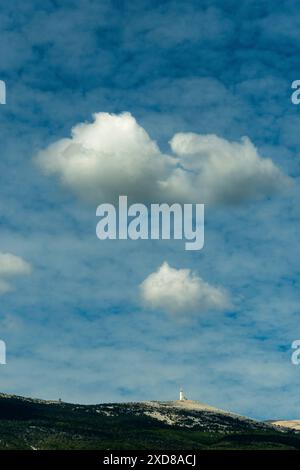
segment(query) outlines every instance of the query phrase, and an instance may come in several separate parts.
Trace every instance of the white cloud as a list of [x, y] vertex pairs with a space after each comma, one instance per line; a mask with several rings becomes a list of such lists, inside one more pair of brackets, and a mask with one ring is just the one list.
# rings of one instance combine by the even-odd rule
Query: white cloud
[[30, 274], [32, 269], [30, 264], [22, 258], [17, 256], [10, 253], [0, 253], [0, 295], [13, 290], [11, 283], [6, 279], [17, 276]]
[[159, 309], [169, 313], [187, 317], [193, 314], [216, 310], [224, 310], [230, 307], [230, 303], [229, 296], [226, 292], [207, 283], [188, 269], [176, 269], [169, 266], [165, 261], [160, 268], [145, 279], [140, 286], [142, 298], [145, 304], [153, 309]]
[[0, 276], [12, 276], [28, 274], [31, 272], [31, 267], [29, 263], [20, 257], [17, 256], [10, 253], [0, 253]]
[[164, 184], [165, 190], [172, 195], [179, 195], [184, 200], [193, 201], [199, 199], [199, 194], [204, 202], [236, 204], [247, 200], [260, 199], [286, 187], [290, 184], [290, 180], [280, 171], [270, 159], [264, 159], [260, 157], [255, 147], [248, 138], [244, 137], [240, 142], [230, 142], [215, 135], [202, 135], [191, 133], [179, 133], [174, 135], [170, 143], [172, 150], [180, 159], [183, 168], [176, 168]]
[[247, 137], [238, 142], [231, 142], [213, 135], [202, 135], [190, 133], [176, 133], [169, 143], [175, 156], [171, 157], [162, 153], [157, 145], [137, 122], [129, 112], [118, 115], [105, 113], [95, 113], [93, 123], [83, 123], [73, 127], [71, 138], [59, 140], [38, 154], [36, 160], [45, 173], [57, 175], [63, 185], [69, 188], [80, 197], [97, 204], [104, 202], [116, 201], [120, 194], [127, 195], [132, 202], [193, 202], [221, 204], [235, 204], [248, 200], [263, 198], [290, 185], [290, 179], [282, 173], [270, 159], [264, 159], [260, 157], [255, 147]]
[[94, 117], [94, 122], [79, 124], [72, 129], [72, 138], [60, 140], [38, 154], [37, 161], [47, 174], [57, 174], [64, 185], [70, 188], [83, 199], [97, 203], [117, 200], [118, 196], [124, 194], [137, 201], [152, 200], [159, 191], [159, 179], [165, 176], [169, 158], [162, 155], [157, 145], [129, 113], [118, 115], [113, 115], [106, 113], [96, 113]]

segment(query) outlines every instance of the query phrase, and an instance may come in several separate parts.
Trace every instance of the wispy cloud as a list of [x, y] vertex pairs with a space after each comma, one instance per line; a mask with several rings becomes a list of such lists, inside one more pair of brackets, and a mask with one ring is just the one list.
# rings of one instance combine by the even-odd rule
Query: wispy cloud
[[3, 294], [14, 289], [11, 281], [14, 277], [27, 275], [31, 273], [32, 269], [30, 264], [26, 261], [20, 257], [10, 253], [0, 253], [0, 294]]

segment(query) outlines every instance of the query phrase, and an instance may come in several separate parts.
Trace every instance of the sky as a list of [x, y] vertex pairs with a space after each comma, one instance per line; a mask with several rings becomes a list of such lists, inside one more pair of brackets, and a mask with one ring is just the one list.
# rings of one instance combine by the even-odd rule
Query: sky
[[[298, 238], [300, 227], [299, 191], [300, 107], [291, 103], [291, 82], [300, 78], [300, 15], [297, 1], [287, 0], [279, 4], [268, 1], [150, 1], [38, 0], [18, 1], [0, 6], [0, 79], [6, 82], [7, 103], [0, 106], [1, 157], [0, 162], [0, 337], [7, 345], [7, 365], [0, 365], [0, 392], [81, 403], [177, 399], [182, 385], [188, 398], [259, 419], [299, 419], [298, 390], [300, 383], [300, 367], [291, 364], [291, 343], [300, 337], [299, 310], [300, 254]], [[183, 241], [119, 240], [100, 241], [96, 236], [96, 209], [99, 204], [115, 201], [119, 194], [127, 194], [131, 202], [192, 202], [205, 204], [205, 245], [201, 251], [185, 251]]]

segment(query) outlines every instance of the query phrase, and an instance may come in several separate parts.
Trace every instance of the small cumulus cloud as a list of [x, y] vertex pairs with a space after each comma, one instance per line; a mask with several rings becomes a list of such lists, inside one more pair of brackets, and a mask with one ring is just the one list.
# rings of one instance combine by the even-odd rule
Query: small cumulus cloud
[[245, 137], [239, 142], [232, 142], [214, 135], [203, 135], [191, 133], [176, 133], [170, 142], [173, 155], [163, 154], [157, 145], [129, 112], [118, 115], [103, 113], [95, 113], [93, 122], [78, 124], [72, 129], [71, 138], [59, 140], [37, 154], [36, 160], [44, 172], [49, 175], [57, 175], [62, 183], [82, 199], [96, 203], [116, 201], [120, 194], [125, 194], [133, 202], [183, 202], [221, 204], [235, 204], [250, 200], [261, 199], [289, 186], [291, 181], [270, 159], [262, 158], [250, 140]]
[[153, 309], [161, 310], [171, 314], [177, 315], [183, 318], [196, 314], [209, 311], [224, 310], [230, 308], [230, 298], [226, 291], [209, 284], [188, 269], [176, 269], [169, 266], [167, 262], [164, 262], [157, 271], [149, 275], [140, 286], [141, 294], [144, 304]]
[[11, 279], [17, 276], [28, 275], [31, 273], [32, 269], [30, 264], [22, 258], [13, 254], [9, 253], [0, 253], [0, 295], [8, 292], [14, 289], [11, 283]]

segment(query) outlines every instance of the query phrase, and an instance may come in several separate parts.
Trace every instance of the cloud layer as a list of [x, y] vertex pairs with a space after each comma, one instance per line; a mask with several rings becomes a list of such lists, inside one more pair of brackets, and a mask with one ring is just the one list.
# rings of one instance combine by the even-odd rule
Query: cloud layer
[[255, 147], [247, 137], [238, 142], [230, 142], [215, 135], [201, 135], [193, 133], [176, 133], [170, 141], [173, 156], [163, 155], [157, 145], [129, 112], [118, 115], [103, 113], [95, 113], [93, 122], [79, 124], [73, 128], [71, 138], [59, 140], [37, 155], [37, 161], [45, 173], [57, 175], [63, 185], [69, 188], [81, 198], [96, 203], [116, 201], [119, 195], [126, 194], [133, 202], [153, 202], [157, 201], [226, 204], [235, 204], [247, 200], [260, 199], [284, 188], [290, 184], [289, 178], [282, 173], [270, 159], [264, 159], [260, 157]]
[[179, 315], [184, 318], [194, 314], [210, 311], [227, 309], [230, 305], [229, 297], [226, 292], [207, 283], [187, 269], [176, 269], [169, 266], [165, 261], [158, 270], [147, 277], [140, 286], [142, 298], [146, 305], [154, 309], [162, 310], [168, 313]]
[[23, 275], [27, 275], [31, 273], [31, 265], [26, 261], [22, 258], [10, 253], [0, 253], [0, 294], [3, 294], [12, 290], [12, 286], [9, 280], [14, 277]]

